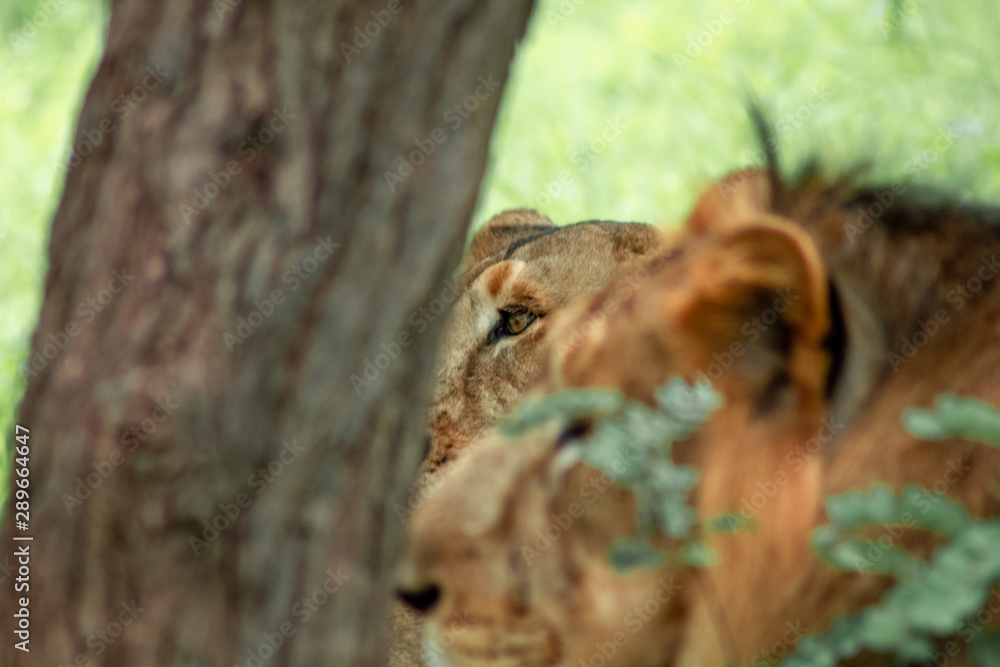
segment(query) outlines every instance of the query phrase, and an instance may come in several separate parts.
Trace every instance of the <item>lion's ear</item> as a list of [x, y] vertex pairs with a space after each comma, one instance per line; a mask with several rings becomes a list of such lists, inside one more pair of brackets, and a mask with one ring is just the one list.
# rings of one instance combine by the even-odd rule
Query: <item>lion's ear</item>
[[735, 383], [773, 394], [786, 385], [795, 388], [799, 396], [822, 397], [829, 360], [824, 348], [831, 326], [829, 281], [823, 261], [814, 243], [805, 231], [791, 222], [771, 216], [758, 216], [756, 223], [743, 225], [714, 237], [690, 260], [688, 270], [692, 288], [676, 312], [680, 325], [697, 342], [702, 370], [714, 381], [731, 372]]
[[533, 209], [513, 209], [501, 213], [493, 217], [482, 226], [473, 237], [462, 265], [468, 266], [506, 249], [519, 240], [554, 230], [554, 224], [548, 217]]
[[688, 230], [697, 235], [724, 232], [750, 225], [763, 214], [769, 214], [772, 209], [772, 195], [768, 172], [762, 169], [744, 169], [730, 174], [707, 189], [699, 198], [687, 223]]

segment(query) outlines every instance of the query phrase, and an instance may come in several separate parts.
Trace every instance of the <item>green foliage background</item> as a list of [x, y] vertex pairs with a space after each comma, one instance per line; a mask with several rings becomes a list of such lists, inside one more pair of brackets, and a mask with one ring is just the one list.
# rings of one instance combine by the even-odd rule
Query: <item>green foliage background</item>
[[[730, 170], [752, 163], [754, 146], [745, 111], [750, 91], [761, 98], [776, 120], [790, 120], [778, 128], [790, 162], [817, 151], [832, 168], [872, 160], [878, 177], [905, 178], [907, 164], [932, 145], [940, 130], [955, 132], [955, 144], [919, 174], [918, 182], [944, 184], [968, 199], [990, 200], [1000, 189], [1000, 46], [996, 39], [1000, 8], [993, 0], [948, 3], [925, 0], [708, 0], [700, 3], [656, 0], [540, 0], [526, 39], [520, 46], [491, 151], [491, 163], [474, 220], [477, 225], [502, 208], [537, 204], [558, 223], [597, 218], [671, 223], [681, 219], [701, 187]], [[0, 254], [0, 429], [9, 444], [24, 381], [16, 366], [26, 358], [42, 295], [48, 225], [62, 190], [64, 173], [58, 166], [68, 153], [75, 121], [102, 44], [107, 10], [99, 0], [5, 0], [0, 6]], [[621, 127], [613, 141], [595, 144], [609, 123]]]
[[[475, 218], [480, 222], [501, 208], [534, 204], [563, 170], [572, 178], [561, 195], [539, 202], [552, 218], [561, 223], [593, 218], [672, 222], [681, 219], [702, 187], [736, 167], [750, 165], [755, 147], [745, 112], [749, 93], [757, 94], [776, 121], [792, 119], [777, 129], [788, 161], [794, 163], [816, 152], [833, 168], [874, 161], [876, 177], [906, 178], [906, 164], [933, 144], [939, 131], [951, 129], [960, 137], [953, 146], [919, 176], [919, 182], [953, 187], [965, 197], [996, 201], [1000, 186], [1000, 42], [1000, 4], [986, 0], [954, 2], [865, 0], [730, 0], [699, 2], [640, 0], [543, 0], [538, 6], [526, 41], [521, 45], [493, 144], [493, 161]], [[618, 138], [580, 167], [573, 161], [599, 136], [608, 119], [619, 119], [625, 126]], [[815, 89], [828, 93], [826, 101], [813, 110], [808, 105]]]

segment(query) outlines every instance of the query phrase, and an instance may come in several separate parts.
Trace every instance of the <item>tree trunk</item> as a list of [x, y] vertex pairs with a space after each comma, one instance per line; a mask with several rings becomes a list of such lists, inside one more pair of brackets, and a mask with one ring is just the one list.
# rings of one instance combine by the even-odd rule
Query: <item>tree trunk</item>
[[[426, 308], [441, 294], [458, 259], [486, 161], [488, 141], [513, 49], [530, 15], [531, 0], [335, 1], [113, 1], [107, 48], [81, 111], [63, 199], [53, 222], [45, 296], [19, 422], [30, 430], [30, 522], [26, 531], [5, 520], [2, 558], [28, 545], [30, 593], [3, 586], [3, 665], [378, 665], [384, 661], [389, 576], [402, 527], [392, 508], [402, 503], [421, 456], [425, 401], [441, 318]], [[15, 649], [18, 611], [20, 597], [30, 597], [30, 654]]]

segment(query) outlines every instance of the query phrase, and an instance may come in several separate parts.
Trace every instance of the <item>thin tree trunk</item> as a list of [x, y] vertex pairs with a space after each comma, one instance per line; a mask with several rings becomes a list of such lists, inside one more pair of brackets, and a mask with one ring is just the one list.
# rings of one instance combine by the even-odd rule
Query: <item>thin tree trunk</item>
[[[402, 527], [391, 508], [402, 502], [421, 455], [425, 399], [441, 317], [409, 317], [439, 296], [460, 252], [486, 160], [488, 141], [515, 42], [524, 31], [532, 0], [358, 1], [113, 1], [107, 49], [82, 108], [62, 201], [53, 224], [44, 302], [19, 423], [30, 429], [30, 522], [26, 531], [5, 520], [2, 558], [27, 544], [30, 554], [30, 592], [3, 586], [2, 663], [6, 665], [378, 665], [384, 658], [389, 576]], [[30, 597], [30, 654], [14, 647], [20, 597]]]

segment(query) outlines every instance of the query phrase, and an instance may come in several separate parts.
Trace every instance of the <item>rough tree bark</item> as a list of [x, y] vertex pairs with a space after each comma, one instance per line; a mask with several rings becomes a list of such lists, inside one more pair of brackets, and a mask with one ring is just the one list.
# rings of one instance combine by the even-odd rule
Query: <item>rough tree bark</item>
[[[378, 665], [386, 647], [383, 625], [391, 568], [402, 526], [395, 515], [421, 456], [425, 396], [441, 317], [410, 316], [438, 296], [458, 259], [487, 156], [487, 146], [510, 59], [530, 13], [531, 0], [380, 1], [120, 0], [112, 3], [107, 47], [80, 114], [64, 195], [53, 223], [45, 297], [19, 422], [30, 429], [30, 527], [22, 532], [5, 520], [2, 559], [23, 544], [30, 544], [30, 594], [3, 589], [3, 610], [15, 610], [19, 597], [30, 595], [30, 654], [13, 649], [17, 620], [4, 611], [1, 656], [4, 665]], [[12, 534], [33, 536], [32, 542], [12, 542]]]

